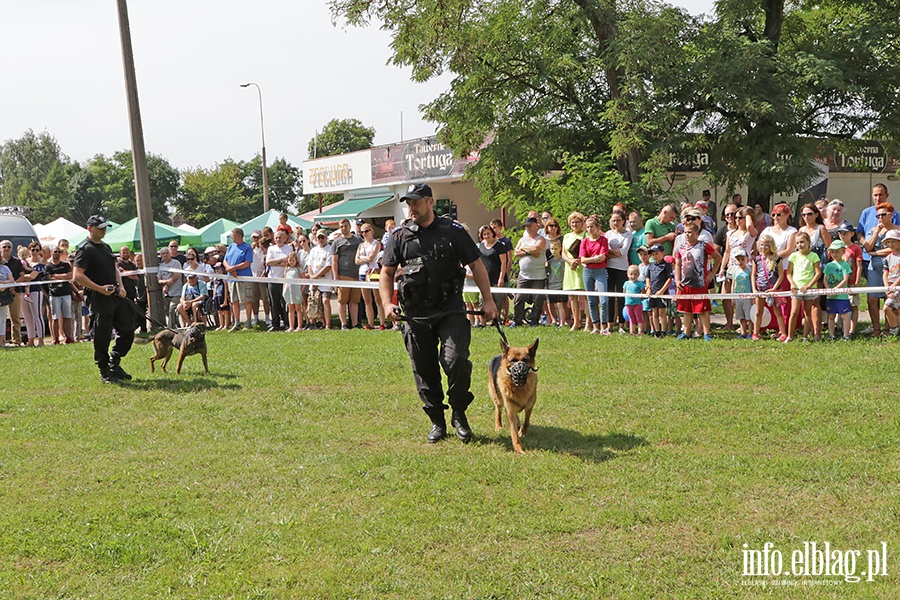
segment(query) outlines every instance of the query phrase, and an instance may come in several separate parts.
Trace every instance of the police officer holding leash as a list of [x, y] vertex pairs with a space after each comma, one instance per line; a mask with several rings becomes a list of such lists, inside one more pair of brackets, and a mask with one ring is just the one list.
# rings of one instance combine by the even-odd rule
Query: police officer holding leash
[[[85, 302], [89, 303], [93, 333], [94, 358], [100, 371], [101, 381], [105, 383], [117, 384], [133, 378], [121, 368], [120, 361], [130, 351], [134, 338], [134, 327], [131, 308], [123, 300], [126, 294], [111, 248], [103, 240], [107, 226], [106, 218], [94, 215], [87, 220], [88, 236], [77, 248], [74, 265], [74, 281], [85, 287]], [[118, 332], [112, 352], [108, 354], [113, 328]]]
[[[464, 412], [474, 398], [470, 390], [472, 366], [469, 357], [471, 331], [461, 294], [466, 273], [462, 265], [469, 265], [484, 300], [484, 318], [489, 321], [497, 318], [498, 312], [491, 295], [489, 278], [480, 258], [480, 251], [462, 226], [448, 218], [437, 217], [434, 212], [434, 198], [428, 184], [411, 185], [401, 200], [407, 203], [409, 218], [391, 234], [383, 256], [379, 291], [388, 318], [394, 320], [404, 319], [403, 338], [410, 357], [417, 390], [433, 426], [427, 437], [428, 443], [435, 443], [444, 438], [447, 431], [440, 366], [448, 377], [447, 395], [457, 436], [467, 444], [473, 435]], [[403, 316], [393, 302], [393, 282], [398, 266], [402, 269], [398, 284], [398, 295]]]

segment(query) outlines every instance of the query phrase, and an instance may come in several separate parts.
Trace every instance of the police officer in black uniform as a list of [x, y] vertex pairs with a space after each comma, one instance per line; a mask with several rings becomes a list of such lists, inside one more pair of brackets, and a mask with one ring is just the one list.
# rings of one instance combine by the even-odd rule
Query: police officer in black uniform
[[409, 217], [391, 234], [384, 253], [380, 281], [380, 293], [388, 319], [397, 320], [397, 308], [393, 302], [393, 285], [397, 267], [401, 269], [398, 285], [398, 297], [406, 320], [403, 329], [404, 341], [410, 356], [417, 390], [433, 426], [427, 437], [428, 443], [435, 443], [445, 437], [447, 429], [440, 368], [446, 373], [448, 380], [447, 395], [457, 436], [466, 444], [473, 436], [464, 411], [475, 397], [470, 391], [472, 365], [468, 358], [471, 332], [461, 294], [466, 272], [462, 265], [469, 265], [484, 300], [484, 317], [489, 321], [497, 318], [497, 309], [490, 293], [490, 282], [476, 245], [462, 226], [448, 218], [437, 217], [434, 212], [434, 199], [429, 185], [419, 184], [411, 186], [401, 200], [407, 202]]
[[[130, 351], [134, 338], [134, 327], [131, 310], [124, 299], [126, 294], [111, 248], [103, 241], [108, 223], [102, 216], [93, 215], [87, 220], [88, 236], [77, 248], [74, 265], [74, 280], [85, 288], [85, 302], [89, 304], [93, 334], [94, 359], [99, 368], [102, 382], [116, 384], [133, 378], [121, 368], [120, 361]], [[108, 354], [113, 328], [118, 333], [112, 351]]]

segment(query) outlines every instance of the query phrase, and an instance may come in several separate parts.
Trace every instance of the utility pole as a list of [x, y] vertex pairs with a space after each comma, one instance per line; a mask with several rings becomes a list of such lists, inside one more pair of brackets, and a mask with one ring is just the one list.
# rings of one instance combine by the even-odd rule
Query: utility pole
[[[138, 97], [138, 94], [126, 0], [117, 0], [119, 23], [129, 116], [136, 195], [137, 212], [140, 227], [141, 249], [143, 253], [145, 268], [156, 268], [156, 243], [153, 214], [150, 197], [148, 172]], [[160, 285], [155, 272], [145, 274], [150, 316], [161, 322], [165, 322], [165, 318]]]

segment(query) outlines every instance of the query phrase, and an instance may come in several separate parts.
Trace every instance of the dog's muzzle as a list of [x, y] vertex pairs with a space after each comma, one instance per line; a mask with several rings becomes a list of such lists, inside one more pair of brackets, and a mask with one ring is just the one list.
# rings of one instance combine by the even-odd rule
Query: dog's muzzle
[[531, 371], [537, 371], [537, 369], [530, 366], [526, 363], [521, 361], [513, 363], [508, 369], [508, 372], [512, 379], [515, 386], [517, 387], [521, 387], [525, 385]]

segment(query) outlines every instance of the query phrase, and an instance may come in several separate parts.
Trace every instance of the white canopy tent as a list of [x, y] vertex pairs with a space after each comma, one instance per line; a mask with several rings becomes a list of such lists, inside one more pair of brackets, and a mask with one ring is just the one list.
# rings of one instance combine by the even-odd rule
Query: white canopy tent
[[65, 239], [71, 241], [84, 239], [87, 233], [87, 229], [61, 217], [47, 224], [39, 224], [33, 225], [42, 245], [52, 247], [56, 246], [60, 239]]

